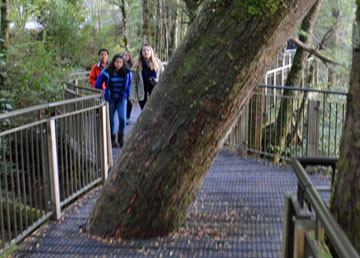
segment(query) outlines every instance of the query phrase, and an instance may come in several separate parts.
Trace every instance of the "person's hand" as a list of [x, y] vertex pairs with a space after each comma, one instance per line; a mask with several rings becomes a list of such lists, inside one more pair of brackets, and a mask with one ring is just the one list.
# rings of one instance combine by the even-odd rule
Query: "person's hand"
[[130, 100], [133, 106], [134, 105], [138, 102], [134, 100]]

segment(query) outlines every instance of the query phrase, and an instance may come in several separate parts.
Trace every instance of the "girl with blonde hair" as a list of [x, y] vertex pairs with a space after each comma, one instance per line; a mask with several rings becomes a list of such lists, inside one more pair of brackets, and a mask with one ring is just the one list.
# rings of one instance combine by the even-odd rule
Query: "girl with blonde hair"
[[138, 101], [142, 110], [143, 109], [153, 89], [156, 85], [158, 81], [159, 77], [163, 70], [163, 67], [161, 62], [156, 56], [151, 46], [146, 43], [140, 50], [139, 56], [133, 67], [133, 76], [131, 86], [130, 99], [133, 105]]

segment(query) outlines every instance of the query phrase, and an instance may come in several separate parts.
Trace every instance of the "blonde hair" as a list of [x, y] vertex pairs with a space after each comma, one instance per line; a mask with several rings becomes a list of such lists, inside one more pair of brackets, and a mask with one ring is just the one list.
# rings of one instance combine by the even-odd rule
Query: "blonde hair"
[[150, 63], [149, 61], [148, 65], [151, 70], [159, 71], [157, 70], [159, 69], [156, 55], [153, 50], [151, 46], [148, 44], [144, 44], [140, 50], [139, 56], [133, 67], [133, 70], [142, 71], [143, 67], [142, 66], [142, 62], [146, 60], [144, 58], [142, 55], [142, 51], [144, 47], [149, 47], [150, 49], [150, 59], [149, 57]]

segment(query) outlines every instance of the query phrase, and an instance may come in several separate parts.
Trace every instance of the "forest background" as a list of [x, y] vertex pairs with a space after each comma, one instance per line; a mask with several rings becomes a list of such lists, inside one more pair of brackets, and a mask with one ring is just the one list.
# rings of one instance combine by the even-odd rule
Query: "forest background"
[[[110, 57], [117, 53], [123, 53], [124, 49], [129, 49], [135, 59], [144, 41], [150, 43], [161, 60], [168, 61], [174, 51], [183, 38], [189, 25], [201, 9], [208, 5], [209, 0], [11, 0], [1, 0], [1, 28], [0, 40], [1, 44], [0, 61], [0, 112], [7, 112], [17, 109], [48, 102], [60, 100], [61, 96], [62, 83], [66, 75], [76, 71], [88, 71], [97, 60], [97, 53], [100, 48], [107, 48], [110, 52]], [[324, 0], [317, 21], [313, 37], [312, 45], [315, 49], [321, 40], [326, 38], [325, 43], [321, 52], [326, 56], [342, 65], [325, 67], [322, 72], [320, 82], [315, 88], [347, 91], [351, 64], [351, 38], [352, 24], [354, 17], [355, 1], [347, 0]], [[9, 30], [3, 29], [7, 21], [9, 25]], [[299, 29], [296, 34], [302, 33]]]

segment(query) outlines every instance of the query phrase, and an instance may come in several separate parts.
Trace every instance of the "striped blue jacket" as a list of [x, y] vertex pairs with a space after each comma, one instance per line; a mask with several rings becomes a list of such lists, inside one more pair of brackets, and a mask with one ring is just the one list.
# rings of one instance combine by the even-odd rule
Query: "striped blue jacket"
[[[105, 91], [105, 100], [108, 101], [109, 101], [111, 95], [110, 84], [110, 76], [107, 71], [106, 69], [103, 69], [99, 75], [95, 83], [95, 88], [100, 89], [102, 89], [102, 85], [104, 81], [105, 83], [106, 88]], [[121, 94], [123, 98], [127, 98], [130, 94], [131, 86], [132, 74], [130, 70], [128, 69], [127, 68], [127, 73], [125, 77], [125, 88], [122, 92], [122, 94]]]

